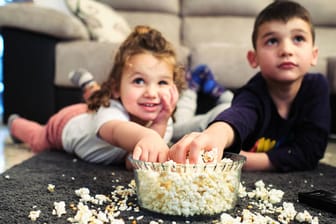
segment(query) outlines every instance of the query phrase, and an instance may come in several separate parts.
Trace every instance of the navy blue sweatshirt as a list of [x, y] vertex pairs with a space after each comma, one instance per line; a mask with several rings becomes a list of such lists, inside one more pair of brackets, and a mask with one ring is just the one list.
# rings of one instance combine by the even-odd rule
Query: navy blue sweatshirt
[[224, 121], [229, 123], [233, 128], [235, 132], [235, 139], [233, 145], [225, 151], [238, 152], [241, 150], [257, 152], [266, 152], [273, 166], [279, 171], [286, 172], [296, 170], [305, 170], [314, 169], [324, 154], [328, 141], [328, 137], [330, 129], [330, 107], [328, 83], [324, 76], [320, 74], [306, 74], [298, 93], [293, 102], [287, 119], [283, 119], [279, 114], [275, 105], [268, 91], [265, 81], [259, 72], [245, 85], [237, 91], [230, 108], [218, 115], [214, 122], [219, 121]]

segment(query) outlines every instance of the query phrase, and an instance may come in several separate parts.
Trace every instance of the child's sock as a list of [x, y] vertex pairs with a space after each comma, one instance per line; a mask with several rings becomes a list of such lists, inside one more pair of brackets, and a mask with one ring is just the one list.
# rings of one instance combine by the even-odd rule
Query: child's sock
[[90, 73], [86, 70], [81, 68], [76, 70], [75, 70], [69, 73], [69, 78], [72, 83], [76, 86], [80, 87], [83, 91], [85, 88], [85, 87], [94, 82], [96, 82], [95, 81], [91, 73]]
[[208, 94], [213, 97], [216, 98], [218, 98], [226, 89], [215, 80], [215, 77], [210, 69], [207, 66], [207, 69], [205, 71], [205, 75], [203, 83], [201, 90], [206, 94]]
[[17, 138], [14, 135], [13, 137], [12, 130], [12, 124], [15, 119], [20, 117], [19, 115], [15, 114], [11, 114], [8, 119], [8, 127], [11, 139], [12, 139], [13, 143], [17, 143], [16, 144], [22, 143], [22, 141]]
[[200, 90], [201, 90], [204, 80], [205, 76], [205, 72], [207, 68], [207, 66], [205, 65], [198, 65], [194, 70], [187, 74], [187, 77], [189, 88], [196, 91], [196, 92]]

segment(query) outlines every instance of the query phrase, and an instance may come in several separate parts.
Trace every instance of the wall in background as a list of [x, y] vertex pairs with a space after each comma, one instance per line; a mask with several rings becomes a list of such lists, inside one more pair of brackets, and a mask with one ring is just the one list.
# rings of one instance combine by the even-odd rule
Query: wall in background
[[4, 90], [3, 79], [3, 53], [4, 49], [3, 40], [2, 36], [0, 34], [0, 117], [3, 113], [3, 94]]

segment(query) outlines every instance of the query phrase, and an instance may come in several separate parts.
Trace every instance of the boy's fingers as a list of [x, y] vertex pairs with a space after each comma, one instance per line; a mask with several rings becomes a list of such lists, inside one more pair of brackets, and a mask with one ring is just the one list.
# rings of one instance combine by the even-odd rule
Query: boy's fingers
[[164, 162], [168, 160], [168, 153], [166, 152], [162, 152], [164, 153], [159, 153], [158, 158], [158, 162]]

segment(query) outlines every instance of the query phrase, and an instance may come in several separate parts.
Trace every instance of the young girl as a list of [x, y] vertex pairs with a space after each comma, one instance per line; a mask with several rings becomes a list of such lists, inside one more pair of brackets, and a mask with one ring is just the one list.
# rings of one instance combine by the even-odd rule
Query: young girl
[[62, 149], [83, 159], [90, 162], [109, 164], [123, 162], [128, 154], [133, 153], [134, 158], [146, 161], [161, 162], [167, 160], [168, 146], [162, 137], [169, 135], [167, 126], [178, 99], [178, 93], [183, 87], [185, 78], [183, 68], [177, 65], [175, 52], [172, 46], [162, 35], [159, 31], [146, 26], [137, 26], [134, 30], [121, 45], [115, 57], [113, 68], [109, 77], [102, 85], [100, 90], [94, 92], [91, 97], [87, 100], [87, 104], [78, 104], [66, 107], [51, 117], [48, 123], [44, 126], [20, 117], [16, 115], [12, 115], [9, 120], [9, 128], [11, 136], [29, 145], [34, 152], [40, 152], [44, 150], [53, 148]]

